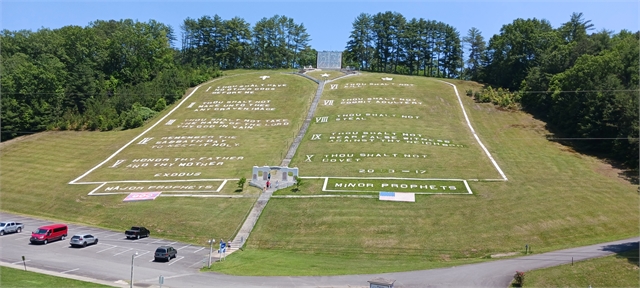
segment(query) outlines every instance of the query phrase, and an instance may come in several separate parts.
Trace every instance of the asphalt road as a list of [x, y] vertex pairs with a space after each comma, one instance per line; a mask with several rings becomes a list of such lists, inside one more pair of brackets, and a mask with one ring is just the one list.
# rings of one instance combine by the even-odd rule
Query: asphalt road
[[[1, 213], [0, 219], [26, 223], [26, 230], [18, 234], [10, 234], [0, 237], [0, 261], [10, 263], [23, 264], [20, 258], [23, 254], [27, 260], [27, 267], [34, 267], [49, 271], [56, 275], [74, 275], [92, 278], [116, 285], [126, 286], [131, 270], [131, 258], [137, 250], [138, 254], [134, 260], [135, 268], [135, 284], [139, 287], [158, 286], [158, 278], [161, 274], [165, 279], [163, 287], [368, 287], [368, 281], [378, 277], [395, 280], [395, 287], [507, 287], [516, 271], [526, 271], [570, 263], [591, 258], [604, 256], [638, 247], [639, 237], [599, 244], [489, 262], [437, 269], [383, 274], [364, 275], [290, 277], [231, 276], [214, 273], [202, 273], [198, 271], [209, 254], [206, 248], [155, 238], [135, 240], [125, 240], [123, 232], [116, 232], [95, 228], [70, 225], [70, 235], [82, 231], [90, 231], [100, 238], [99, 244], [84, 248], [70, 248], [67, 240], [55, 242], [45, 245], [30, 245], [28, 239], [30, 235], [28, 231], [51, 222]], [[165, 244], [170, 244], [178, 249], [178, 257], [170, 262], [153, 262], [152, 254], [156, 247]]]

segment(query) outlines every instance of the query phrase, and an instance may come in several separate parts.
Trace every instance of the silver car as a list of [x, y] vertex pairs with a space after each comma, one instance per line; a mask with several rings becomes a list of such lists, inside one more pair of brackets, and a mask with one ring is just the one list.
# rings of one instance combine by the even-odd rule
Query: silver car
[[98, 238], [90, 234], [77, 234], [73, 236], [72, 235], [70, 242], [71, 246], [76, 247], [85, 247], [88, 245], [98, 244]]

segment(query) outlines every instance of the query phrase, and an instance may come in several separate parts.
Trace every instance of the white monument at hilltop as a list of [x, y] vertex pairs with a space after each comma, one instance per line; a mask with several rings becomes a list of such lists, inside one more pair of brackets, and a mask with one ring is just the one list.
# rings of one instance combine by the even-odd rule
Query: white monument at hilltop
[[342, 52], [334, 51], [321, 51], [323, 52], [318, 52], [317, 57], [317, 64], [316, 69], [334, 69], [338, 70], [341, 69]]

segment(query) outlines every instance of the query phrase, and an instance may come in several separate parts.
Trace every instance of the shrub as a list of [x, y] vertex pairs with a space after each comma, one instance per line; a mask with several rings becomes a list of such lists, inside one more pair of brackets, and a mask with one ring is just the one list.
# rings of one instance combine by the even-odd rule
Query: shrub
[[158, 99], [153, 109], [154, 111], [159, 112], [165, 109], [167, 105], [166, 100], [162, 97]]
[[525, 279], [525, 273], [520, 271], [516, 271], [515, 275], [514, 276], [514, 284], [519, 287], [522, 287]]
[[467, 91], [466, 89], [466, 95], [468, 96], [472, 96], [473, 94], [473, 93], [472, 89], [468, 89]]
[[247, 178], [244, 177], [240, 178], [240, 179], [237, 184], [239, 189], [242, 190], [243, 190], [244, 185], [246, 181], [246, 179]]

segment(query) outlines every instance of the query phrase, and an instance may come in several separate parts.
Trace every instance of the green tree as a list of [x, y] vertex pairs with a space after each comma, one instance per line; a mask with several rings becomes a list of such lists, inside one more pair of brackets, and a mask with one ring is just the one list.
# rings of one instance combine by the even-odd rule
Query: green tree
[[366, 13], [360, 13], [352, 23], [352, 30], [349, 37], [350, 39], [347, 43], [345, 54], [347, 55], [347, 61], [354, 64], [360, 69], [366, 70], [371, 69], [371, 65], [373, 54], [373, 50], [372, 41], [373, 37], [372, 33], [373, 25], [373, 21], [372, 16]]
[[469, 78], [472, 80], [478, 80], [479, 78], [483, 62], [482, 63], [486, 49], [486, 44], [483, 37], [478, 29], [474, 27], [469, 29], [467, 35], [462, 40], [469, 45], [468, 48], [469, 53], [468, 58], [466, 62], [468, 66], [467, 67]]
[[502, 27], [499, 34], [491, 37], [487, 49], [488, 63], [485, 68], [484, 81], [499, 86], [512, 90], [520, 88], [522, 82], [530, 69], [540, 64], [541, 56], [543, 52], [553, 43], [557, 35], [547, 20], [529, 19], [519, 19], [514, 20], [512, 23]]

